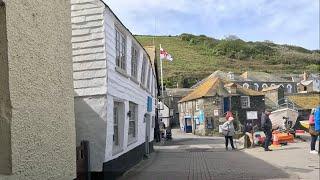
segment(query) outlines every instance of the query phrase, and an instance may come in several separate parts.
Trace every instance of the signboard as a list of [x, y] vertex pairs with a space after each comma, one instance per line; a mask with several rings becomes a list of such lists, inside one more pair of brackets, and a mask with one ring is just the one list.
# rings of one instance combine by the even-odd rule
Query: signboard
[[200, 124], [203, 124], [204, 120], [204, 112], [200, 110], [199, 116], [199, 120]]
[[152, 97], [148, 96], [147, 103], [147, 112], [152, 112]]
[[200, 125], [200, 123], [199, 118], [195, 118], [196, 124], [196, 125]]
[[214, 116], [219, 116], [219, 110], [215, 109], [214, 112]]
[[248, 111], [246, 112], [247, 116], [247, 119], [250, 120], [258, 119], [258, 115], [257, 111]]

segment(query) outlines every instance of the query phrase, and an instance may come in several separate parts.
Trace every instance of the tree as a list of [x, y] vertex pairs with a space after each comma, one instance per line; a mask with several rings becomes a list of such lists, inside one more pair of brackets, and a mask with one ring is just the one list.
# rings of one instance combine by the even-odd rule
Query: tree
[[229, 35], [224, 37], [226, 38], [224, 39], [229, 40], [239, 40], [240, 38], [238, 36], [234, 35]]

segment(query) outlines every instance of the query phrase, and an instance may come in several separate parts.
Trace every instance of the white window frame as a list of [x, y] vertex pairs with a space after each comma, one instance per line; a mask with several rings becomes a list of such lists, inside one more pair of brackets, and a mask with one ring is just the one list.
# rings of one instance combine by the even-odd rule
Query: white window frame
[[151, 75], [151, 81], [150, 85], [151, 91], [151, 95], [154, 96], [154, 86], [153, 88], [154, 84], [154, 80], [153, 73]]
[[181, 107], [179, 108], [181, 108], [181, 112], [184, 113], [185, 112], [184, 103], [185, 102], [181, 103]]
[[288, 93], [292, 93], [292, 86], [293, 85], [289, 84], [287, 86], [287, 91]]
[[141, 76], [141, 83], [144, 87], [145, 83], [146, 69], [147, 61], [145, 56], [144, 54], [142, 63]]
[[264, 83], [263, 85], [262, 83], [262, 87], [263, 89], [268, 88], [268, 85]]
[[[129, 107], [130, 115], [128, 125], [128, 142], [129, 144], [136, 140], [137, 140], [137, 134], [138, 114], [138, 105], [132, 102], [129, 102]], [[133, 123], [133, 127], [132, 125]]]
[[248, 83], [244, 83], [243, 86], [245, 88], [249, 89], [250, 85]]
[[200, 109], [199, 104], [199, 100], [196, 100], [195, 103], [195, 109], [198, 111]]
[[135, 45], [132, 42], [131, 53], [131, 76], [135, 78], [136, 80], [138, 77], [138, 66], [139, 56], [139, 52]]
[[118, 102], [114, 102], [113, 113], [113, 131], [114, 129], [113, 138], [113, 146], [119, 146], [120, 142], [119, 144], [120, 137], [119, 139], [120, 136], [119, 131], [120, 127], [119, 129], [120, 112], [120, 103]]
[[254, 83], [254, 90], [259, 91], [259, 84], [258, 83]]
[[157, 95], [157, 80], [155, 76], [154, 78], [154, 97], [158, 96]]
[[[147, 86], [146, 87], [148, 91], [150, 91], [150, 87], [151, 73], [151, 68], [152, 67], [148, 66], [149, 68], [148, 69], [147, 82]], [[149, 66], [149, 63], [148, 64]]]
[[228, 77], [230, 80], [234, 80], [234, 73], [230, 72], [228, 73]]
[[125, 106], [124, 102], [118, 101], [114, 101], [113, 106], [113, 152], [112, 150], [113, 155], [119, 153], [123, 151], [123, 147], [124, 131], [125, 114], [124, 112]]
[[126, 71], [126, 45], [127, 45], [126, 41], [126, 37], [116, 26], [115, 31], [115, 40], [116, 58], [116, 66], [121, 69], [125, 71]]
[[250, 108], [250, 97], [248, 96], [241, 96], [240, 99], [241, 97], [240, 101], [241, 103], [241, 107], [244, 108]]

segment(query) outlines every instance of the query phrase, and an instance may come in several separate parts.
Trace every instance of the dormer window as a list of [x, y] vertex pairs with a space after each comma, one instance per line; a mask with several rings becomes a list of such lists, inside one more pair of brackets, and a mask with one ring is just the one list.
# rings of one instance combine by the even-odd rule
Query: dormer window
[[228, 75], [229, 80], [234, 80], [234, 73], [233, 72], [229, 72]]

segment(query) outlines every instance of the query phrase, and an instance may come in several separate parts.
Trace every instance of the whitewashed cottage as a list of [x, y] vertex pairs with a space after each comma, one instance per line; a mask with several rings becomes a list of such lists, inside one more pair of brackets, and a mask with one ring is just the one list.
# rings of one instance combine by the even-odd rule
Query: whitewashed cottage
[[99, 0], [71, 0], [72, 4], [72, 34], [74, 81], [76, 126], [76, 135], [77, 147], [83, 141], [89, 141], [89, 166], [88, 171], [92, 172], [92, 177], [97, 176], [101, 177], [101, 173], [105, 178], [111, 175], [117, 175], [121, 174], [140, 161], [144, 155], [153, 150], [155, 106], [157, 89], [156, 73], [151, 60], [147, 52], [105, 3]]

